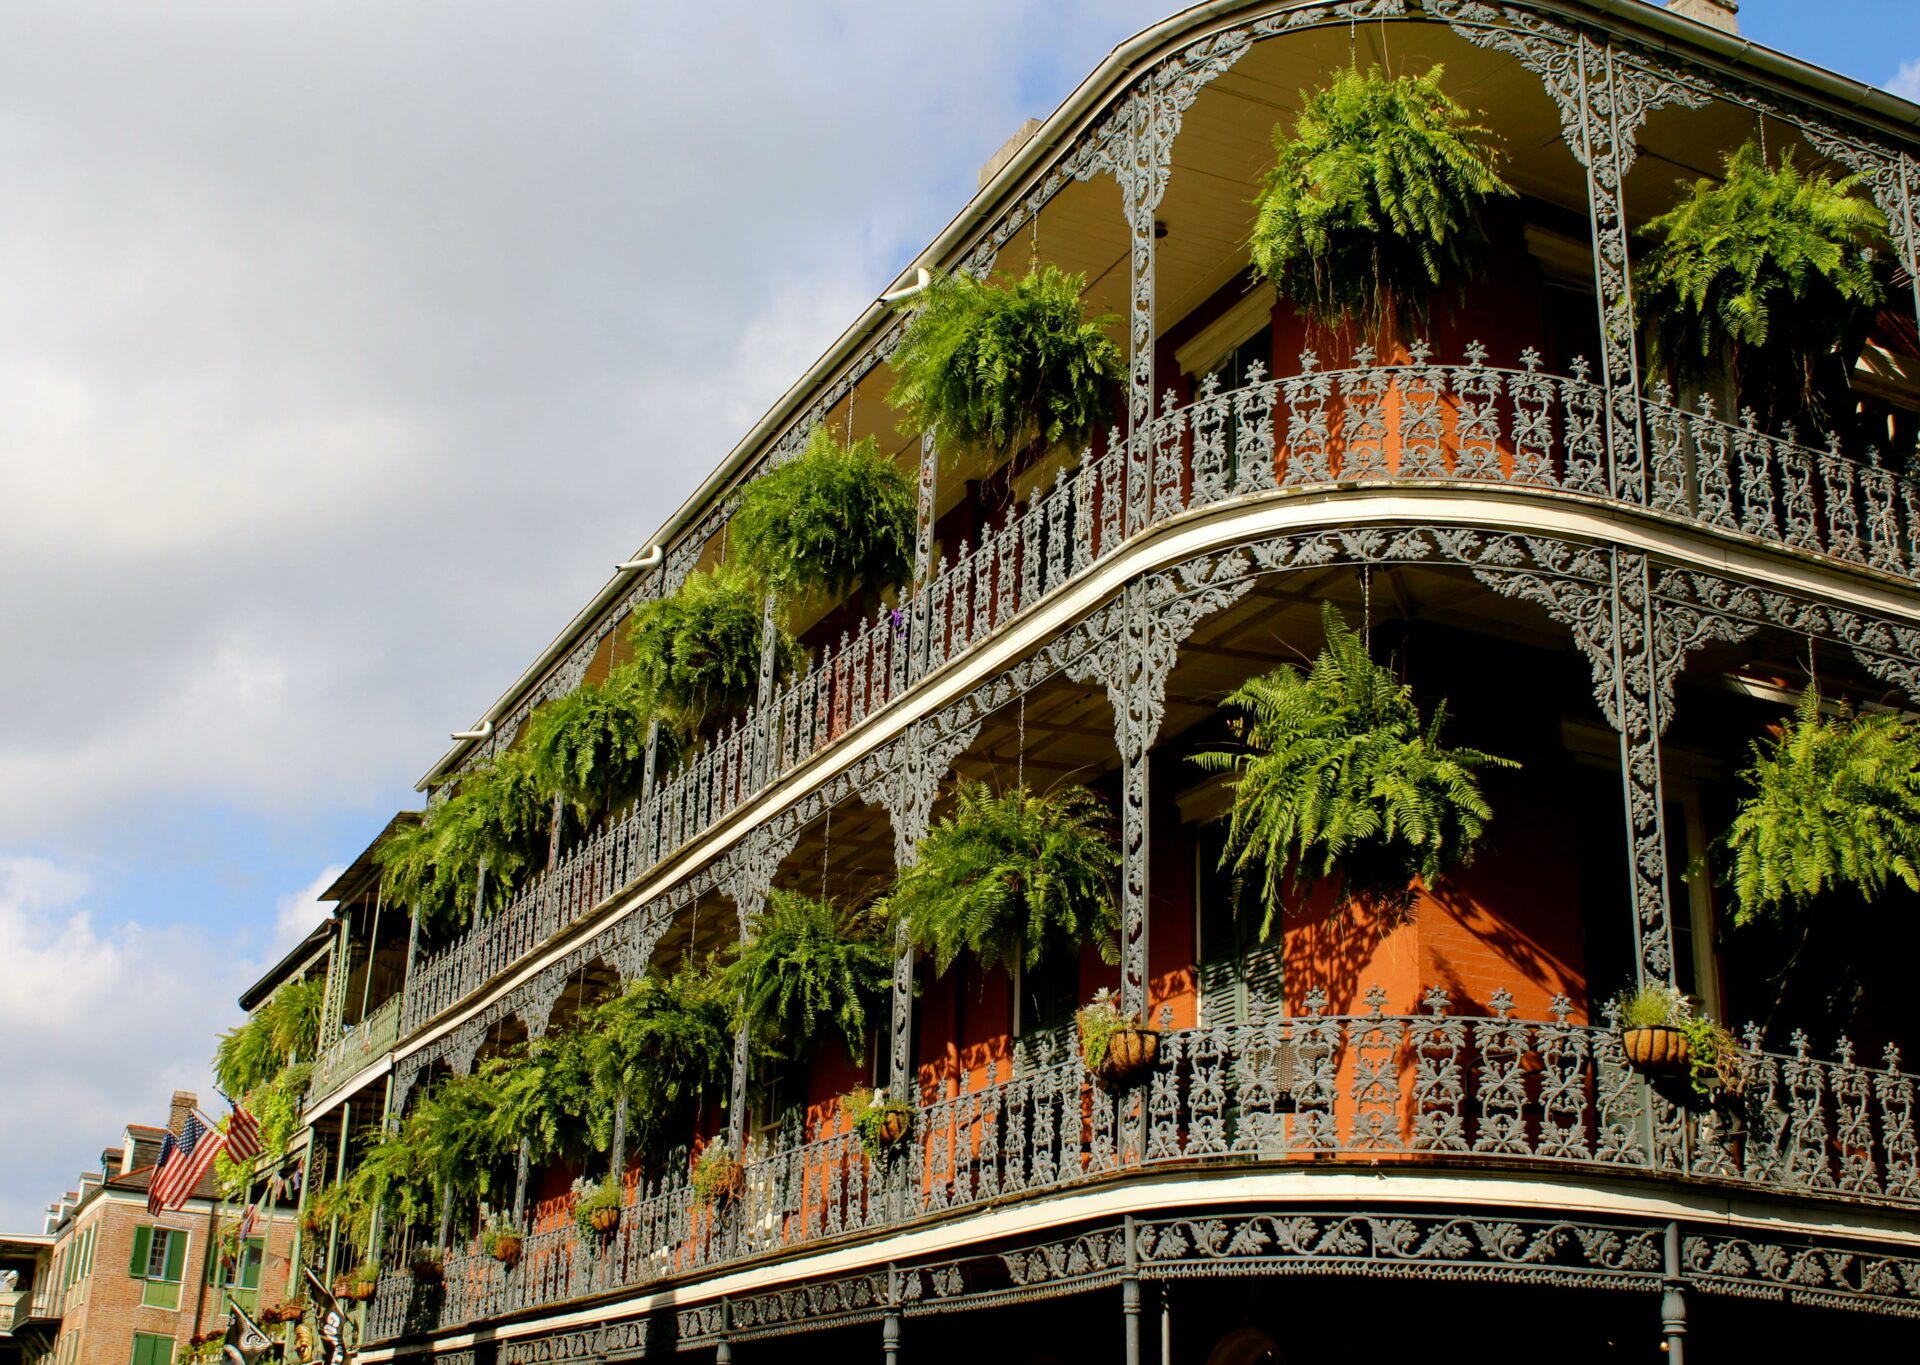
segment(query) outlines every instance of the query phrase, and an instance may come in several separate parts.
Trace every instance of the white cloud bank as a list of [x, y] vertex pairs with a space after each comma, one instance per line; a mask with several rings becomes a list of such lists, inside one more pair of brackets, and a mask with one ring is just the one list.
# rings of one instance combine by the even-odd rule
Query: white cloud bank
[[1897, 73], [1886, 85], [1887, 89], [1893, 93], [1911, 101], [1920, 102], [1920, 58], [1902, 64]]

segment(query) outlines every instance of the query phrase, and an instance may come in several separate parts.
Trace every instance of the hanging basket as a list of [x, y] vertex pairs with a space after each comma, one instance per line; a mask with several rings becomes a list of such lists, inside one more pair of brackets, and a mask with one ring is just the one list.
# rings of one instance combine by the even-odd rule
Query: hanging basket
[[523, 1246], [522, 1238], [517, 1234], [501, 1233], [494, 1236], [489, 1252], [492, 1258], [510, 1269], [518, 1263], [521, 1257]]
[[603, 1236], [610, 1234], [618, 1228], [621, 1217], [621, 1209], [617, 1205], [595, 1209], [590, 1213], [590, 1220], [593, 1231]]
[[1690, 1047], [1688, 1036], [1680, 1029], [1666, 1024], [1625, 1029], [1622, 1034], [1622, 1043], [1629, 1065], [1646, 1075], [1665, 1078], [1684, 1076], [1689, 1072]]
[[744, 1195], [746, 1186], [744, 1163], [736, 1159], [721, 1159], [708, 1164], [696, 1173], [694, 1187], [696, 1200], [713, 1208], [724, 1208], [732, 1205]]
[[1126, 1085], [1134, 1083], [1151, 1071], [1157, 1059], [1160, 1035], [1157, 1029], [1138, 1024], [1127, 1024], [1115, 1030], [1108, 1038], [1105, 1053], [1094, 1073], [1103, 1082], [1109, 1085]]
[[[442, 1285], [445, 1279], [445, 1266], [439, 1259], [428, 1258], [415, 1261], [409, 1267], [415, 1283], [425, 1286], [432, 1287]], [[370, 1292], [366, 1297], [371, 1297]]]
[[904, 1108], [888, 1108], [877, 1120], [875, 1126], [875, 1139], [882, 1148], [890, 1148], [898, 1144], [907, 1134], [912, 1124], [912, 1112]]

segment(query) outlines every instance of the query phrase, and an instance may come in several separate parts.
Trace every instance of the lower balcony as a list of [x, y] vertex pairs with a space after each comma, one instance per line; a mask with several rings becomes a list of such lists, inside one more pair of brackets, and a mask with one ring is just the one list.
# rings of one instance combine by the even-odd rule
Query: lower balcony
[[[629, 1176], [618, 1226], [606, 1236], [582, 1234], [564, 1207], [526, 1227], [519, 1261], [509, 1268], [465, 1244], [448, 1249], [444, 1286], [431, 1291], [390, 1272], [369, 1309], [368, 1336], [376, 1341], [520, 1314], [575, 1300], [709, 1277], [724, 1268], [955, 1220], [1006, 1205], [1139, 1178], [1228, 1168], [1308, 1171], [1364, 1166], [1371, 1176], [1488, 1172], [1539, 1183], [1535, 1205], [1554, 1207], [1556, 1186], [1603, 1183], [1730, 1209], [1758, 1201], [1810, 1222], [1920, 1223], [1920, 1140], [1914, 1120], [1916, 1080], [1890, 1051], [1883, 1065], [1864, 1065], [1843, 1042], [1835, 1059], [1757, 1051], [1742, 1094], [1710, 1106], [1694, 1098], [1685, 1081], [1650, 1080], [1630, 1066], [1618, 1030], [1570, 1022], [1571, 1006], [1559, 999], [1546, 1020], [1515, 1019], [1504, 990], [1483, 1014], [1457, 1015], [1444, 991], [1431, 990], [1420, 1015], [1385, 1015], [1378, 990], [1370, 1013], [1327, 1016], [1313, 994], [1304, 1015], [1255, 1014], [1255, 1022], [1164, 1032], [1152, 1069], [1139, 1084], [1109, 1091], [1093, 1083], [1079, 1055], [1062, 1044], [961, 1077], [938, 1095], [924, 1095], [910, 1134], [893, 1155], [873, 1160], [839, 1123], [808, 1141], [750, 1149], [742, 1192], [724, 1208], [698, 1206], [683, 1170], [651, 1183]], [[405, 1245], [388, 1248], [387, 1266], [407, 1264]]]

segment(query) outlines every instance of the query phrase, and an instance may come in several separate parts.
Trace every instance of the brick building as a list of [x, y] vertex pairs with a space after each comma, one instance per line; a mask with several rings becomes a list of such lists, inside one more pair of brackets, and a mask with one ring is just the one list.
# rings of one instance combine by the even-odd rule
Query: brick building
[[166, 1132], [177, 1132], [198, 1101], [191, 1092], [175, 1092], [166, 1128], [129, 1123], [119, 1144], [101, 1151], [99, 1170], [82, 1173], [76, 1193], [50, 1207], [47, 1230], [53, 1238], [39, 1311], [59, 1320], [50, 1355], [53, 1365], [174, 1365], [191, 1357], [193, 1337], [224, 1331], [230, 1299], [250, 1308], [285, 1297], [295, 1225], [286, 1214], [261, 1219], [238, 1256], [226, 1261], [215, 1250], [231, 1237], [241, 1210], [220, 1200], [210, 1173], [182, 1208], [156, 1217], [148, 1213], [146, 1195]]

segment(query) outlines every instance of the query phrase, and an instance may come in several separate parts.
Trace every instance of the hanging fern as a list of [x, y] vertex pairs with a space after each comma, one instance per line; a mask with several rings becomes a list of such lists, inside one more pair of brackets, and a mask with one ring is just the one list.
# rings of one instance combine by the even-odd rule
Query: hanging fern
[[537, 1164], [562, 1155], [581, 1155], [586, 1147], [595, 1112], [595, 1093], [587, 1063], [585, 1037], [577, 1028], [557, 1030], [484, 1065], [495, 1084], [496, 1103], [489, 1117], [490, 1138], [501, 1150], [516, 1153], [523, 1139], [528, 1144], [530, 1160]]
[[596, 1098], [592, 1117], [594, 1145], [604, 1148], [610, 1140], [612, 1116], [622, 1095], [628, 1100], [630, 1135], [642, 1147], [707, 1091], [723, 1092], [731, 1071], [733, 1050], [732, 997], [717, 973], [687, 964], [671, 976], [650, 972], [623, 993], [589, 1010], [582, 1020], [584, 1060]]
[[284, 984], [241, 1024], [223, 1034], [217, 1046], [213, 1070], [222, 1090], [231, 1096], [244, 1097], [260, 1087], [272, 1083], [289, 1064], [310, 1061], [316, 1052], [325, 993], [324, 976]]
[[782, 596], [814, 589], [843, 597], [859, 582], [874, 594], [884, 585], [904, 583], [910, 574], [918, 505], [914, 484], [870, 437], [843, 448], [824, 425], [813, 428], [803, 453], [748, 485], [728, 528], [733, 557], [748, 573]]
[[1421, 76], [1388, 77], [1376, 66], [1363, 75], [1354, 67], [1339, 71], [1322, 90], [1303, 93], [1291, 136], [1275, 127], [1276, 163], [1265, 178], [1249, 247], [1253, 263], [1301, 313], [1330, 326], [1350, 318], [1369, 328], [1390, 318], [1408, 329], [1425, 323], [1429, 296], [1442, 286], [1461, 286], [1476, 273], [1487, 240], [1480, 219], [1481, 203], [1491, 196], [1515, 194], [1497, 171], [1501, 158], [1490, 132], [1441, 89], [1442, 65]]
[[613, 810], [639, 794], [644, 777], [647, 734], [651, 716], [638, 675], [629, 665], [614, 669], [602, 684], [585, 684], [539, 708], [529, 722], [525, 750], [533, 780], [540, 791], [559, 795], [583, 813], [592, 814]]
[[482, 864], [487, 868], [482, 914], [504, 908], [526, 871], [545, 863], [551, 815], [550, 793], [543, 790], [524, 751], [512, 751], [467, 773], [454, 797], [430, 807], [418, 824], [398, 826], [374, 851], [374, 859], [382, 868], [382, 890], [389, 901], [412, 908], [426, 923], [464, 923], [474, 911]]
[[1514, 762], [1471, 749], [1450, 749], [1441, 744], [1444, 704], [1424, 727], [1409, 687], [1369, 657], [1363, 640], [1329, 603], [1322, 606], [1326, 644], [1307, 673], [1289, 665], [1245, 683], [1222, 703], [1238, 714], [1230, 724], [1245, 749], [1197, 754], [1194, 761], [1207, 769], [1237, 774], [1223, 866], [1242, 876], [1258, 871], [1265, 907], [1263, 939], [1283, 903], [1283, 882], [1291, 865], [1293, 889], [1304, 892], [1322, 878], [1335, 879], [1339, 909], [1361, 899], [1402, 915], [1411, 907], [1416, 876], [1432, 886], [1471, 857], [1492, 813], [1473, 774], [1481, 766], [1518, 767]]
[[890, 363], [898, 379], [887, 400], [903, 414], [903, 430], [931, 434], [943, 450], [974, 450], [998, 461], [1038, 438], [1047, 448], [1082, 448], [1114, 417], [1115, 390], [1124, 373], [1120, 350], [1108, 334], [1114, 316], [1086, 318], [1082, 299], [1086, 276], [1065, 274], [1048, 264], [1002, 284], [986, 284], [963, 272], [935, 276]]
[[404, 1124], [405, 1137], [415, 1154], [412, 1167], [425, 1171], [431, 1191], [444, 1192], [457, 1212], [471, 1210], [479, 1199], [508, 1187], [509, 1169], [517, 1147], [500, 1123], [501, 1067], [483, 1064], [475, 1073], [447, 1075], [418, 1102]]
[[[632, 627], [634, 694], [646, 709], [668, 715], [688, 739], [716, 719], [745, 709], [757, 697], [761, 660], [762, 598], [752, 580], [739, 570], [723, 567], [711, 575], [695, 570], [676, 593], [637, 609]], [[790, 671], [799, 651], [782, 628], [775, 644], [776, 677]]]
[[1839, 417], [1835, 404], [1822, 396], [1821, 366], [1840, 363], [1839, 388], [1864, 342], [1866, 325], [1885, 297], [1881, 269], [1888, 250], [1885, 217], [1869, 199], [1855, 193], [1860, 176], [1802, 175], [1789, 153], [1771, 170], [1756, 143], [1748, 142], [1724, 159], [1724, 180], [1699, 179], [1675, 208], [1646, 224], [1640, 233], [1656, 242], [1635, 269], [1635, 293], [1641, 316], [1649, 322], [1648, 370], [1651, 379], [1671, 371], [1683, 385], [1706, 378], [1724, 345], [1730, 350], [1741, 401], [1768, 425], [1803, 412], [1822, 423]]
[[738, 997], [749, 1028], [770, 1044], [795, 1055], [825, 1022], [836, 1025], [856, 1062], [864, 1056], [868, 1009], [888, 991], [892, 977], [893, 951], [885, 917], [870, 911], [845, 910], [828, 901], [777, 888], [770, 892], [766, 909], [755, 919], [749, 940], [726, 970], [728, 984]]
[[1049, 943], [1077, 946], [1094, 941], [1107, 961], [1117, 961], [1117, 913], [1113, 890], [1113, 871], [1120, 861], [1108, 829], [1108, 813], [1098, 797], [1082, 787], [1066, 787], [1038, 797], [1021, 786], [1001, 796], [983, 782], [958, 785], [954, 812], [935, 823], [921, 843], [915, 863], [901, 872], [887, 906], [915, 945], [933, 955], [937, 971], [944, 973], [961, 952], [970, 952], [987, 968], [998, 963], [1036, 965]]
[[1785, 910], [1802, 909], [1826, 892], [1850, 885], [1871, 901], [1880, 897], [1894, 880], [1920, 892], [1920, 731], [1889, 713], [1821, 715], [1818, 691], [1810, 687], [1802, 694], [1792, 720], [1770, 747], [1754, 744], [1754, 763], [1740, 775], [1748, 790], [1720, 843], [1729, 861], [1723, 876], [1734, 892], [1736, 925]]

